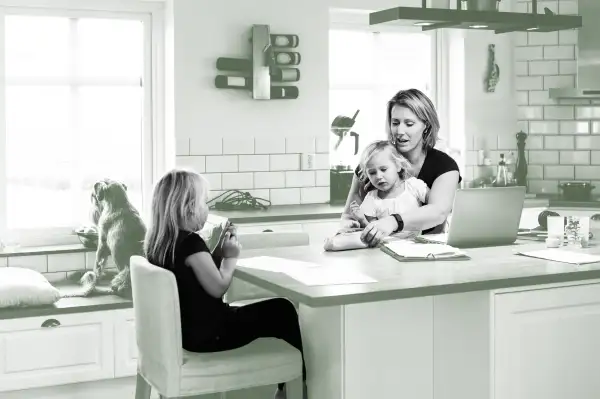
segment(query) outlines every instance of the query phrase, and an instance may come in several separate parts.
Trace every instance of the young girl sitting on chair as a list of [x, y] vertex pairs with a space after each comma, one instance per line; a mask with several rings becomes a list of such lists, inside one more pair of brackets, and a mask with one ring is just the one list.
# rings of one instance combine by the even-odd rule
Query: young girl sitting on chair
[[[230, 285], [241, 247], [233, 231], [227, 231], [220, 249], [211, 254], [206, 243], [198, 233], [205, 224], [208, 214], [207, 202], [209, 190], [207, 181], [199, 174], [183, 169], [174, 169], [167, 173], [157, 182], [153, 193], [151, 219], [144, 244], [145, 255], [149, 262], [170, 270], [175, 276], [179, 295], [183, 349], [193, 352], [216, 352], [242, 347], [261, 337], [272, 337], [282, 339], [303, 353], [302, 342], [297, 312], [292, 302], [284, 298], [275, 298], [240, 306], [231, 306], [222, 299]], [[285, 384], [281, 382], [275, 395], [276, 399], [285, 399]], [[303, 376], [305, 381], [306, 372], [303, 364]]]
[[[401, 214], [421, 206], [426, 202], [429, 189], [423, 181], [410, 175], [410, 164], [395, 148], [388, 140], [380, 140], [372, 143], [363, 151], [360, 162], [362, 171], [368, 176], [370, 191], [366, 195], [361, 204], [354, 202], [350, 205], [353, 213], [354, 219], [352, 228], [341, 231], [333, 237], [327, 239], [325, 243], [325, 249], [331, 251], [362, 248], [366, 249], [367, 245], [356, 240], [361, 234], [356, 232], [361, 230], [372, 221], [397, 213]], [[418, 231], [404, 231], [395, 237], [407, 238], [419, 235]]]

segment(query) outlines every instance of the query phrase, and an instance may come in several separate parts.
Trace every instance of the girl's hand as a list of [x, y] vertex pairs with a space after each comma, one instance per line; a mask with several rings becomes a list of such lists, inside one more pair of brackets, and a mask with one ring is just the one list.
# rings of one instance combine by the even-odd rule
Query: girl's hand
[[360, 205], [355, 201], [353, 201], [350, 205], [350, 209], [355, 219], [359, 222], [359, 226], [357, 227], [365, 227], [368, 223], [368, 221], [365, 216], [363, 212], [360, 208]]
[[358, 221], [351, 219], [342, 219], [340, 222], [339, 227], [339, 231], [344, 231], [352, 229], [360, 228], [360, 224]]
[[223, 244], [222, 251], [224, 258], [238, 258], [240, 254], [241, 250], [241, 245], [238, 241], [236, 236], [228, 232], [225, 237]]
[[377, 245], [386, 237], [392, 234], [397, 226], [397, 222], [393, 216], [389, 216], [384, 218], [373, 221], [368, 224], [363, 231], [361, 235], [361, 241], [370, 246], [373, 247]]

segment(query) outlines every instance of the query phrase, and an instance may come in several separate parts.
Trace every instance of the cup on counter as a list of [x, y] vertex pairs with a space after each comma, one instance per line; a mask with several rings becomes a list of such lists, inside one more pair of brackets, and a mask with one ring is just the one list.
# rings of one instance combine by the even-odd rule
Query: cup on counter
[[547, 216], [547, 231], [548, 237], [546, 242], [549, 243], [553, 247], [557, 247], [562, 245], [563, 243], [565, 231], [564, 218], [563, 216]]

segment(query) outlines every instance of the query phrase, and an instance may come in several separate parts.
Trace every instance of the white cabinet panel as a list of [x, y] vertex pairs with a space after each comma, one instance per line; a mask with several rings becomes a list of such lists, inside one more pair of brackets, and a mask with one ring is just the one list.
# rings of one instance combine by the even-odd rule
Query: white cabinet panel
[[597, 367], [600, 354], [600, 284], [585, 284], [565, 287], [532, 290], [495, 295], [494, 314], [494, 385], [495, 399], [529, 399], [533, 398], [556, 399], [597, 399], [600, 391], [600, 380], [597, 376]]
[[114, 369], [114, 373], [116, 378], [136, 375], [137, 371], [137, 360], [138, 356], [135, 325], [134, 309], [123, 309], [114, 311]]
[[59, 315], [47, 317], [33, 317], [0, 321], [0, 358], [0, 391], [12, 390], [110, 378], [114, 376], [112, 316], [111, 312], [92, 312], [88, 313]]

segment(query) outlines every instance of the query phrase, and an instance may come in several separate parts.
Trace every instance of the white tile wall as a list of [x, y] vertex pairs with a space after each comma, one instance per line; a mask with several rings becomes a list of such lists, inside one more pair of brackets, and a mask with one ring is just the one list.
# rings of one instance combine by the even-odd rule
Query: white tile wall
[[[201, 173], [209, 180], [211, 187], [211, 199], [228, 190], [241, 190], [260, 193], [262, 198], [269, 199], [273, 205], [312, 203], [325, 203], [329, 201], [329, 137], [251, 137], [247, 136], [238, 138], [230, 138], [208, 137], [204, 140], [194, 139], [178, 140], [177, 145], [176, 166], [189, 167]], [[315, 154], [315, 170], [302, 170], [302, 154]]]
[[[0, 257], [0, 267], [19, 267], [31, 269], [41, 273], [52, 283], [63, 281], [72, 273], [84, 270], [89, 270], [93, 269], [95, 261], [95, 252], [91, 251], [87, 252], [78, 252], [14, 256]], [[116, 267], [113, 258], [109, 257], [106, 267], [108, 269], [115, 269]]]
[[[558, 183], [567, 180], [592, 181], [596, 186], [600, 186], [600, 147], [600, 105], [597, 101], [584, 99], [560, 100], [549, 99], [548, 89], [552, 87], [574, 87], [576, 80], [576, 55], [577, 33], [576, 29], [556, 32], [515, 34], [515, 79], [518, 101], [519, 127], [530, 134], [527, 140], [529, 190], [535, 193], [558, 193]], [[559, 14], [578, 14], [577, 0], [538, 1], [538, 12], [543, 12], [544, 6]], [[517, 9], [531, 11], [531, 1], [518, 0]]]

